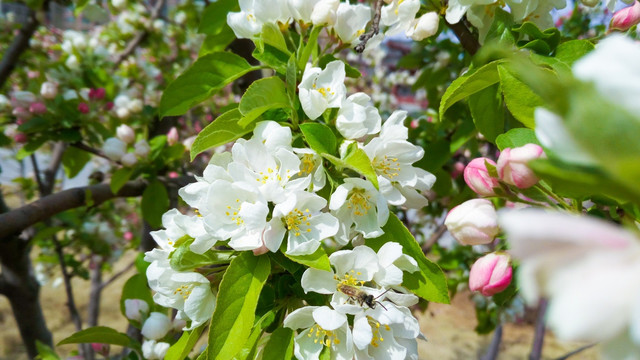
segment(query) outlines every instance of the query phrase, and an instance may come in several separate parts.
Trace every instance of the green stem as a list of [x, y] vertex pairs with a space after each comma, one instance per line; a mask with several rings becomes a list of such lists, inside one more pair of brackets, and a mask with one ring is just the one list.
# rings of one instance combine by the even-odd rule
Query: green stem
[[[574, 210], [565, 202], [566, 201], [554, 193], [552, 191], [541, 185], [538, 184], [534, 187], [542, 193], [550, 197], [557, 202], [558, 205], [566, 210]], [[550, 204], [554, 204], [555, 206], [555, 203], [550, 202]]]

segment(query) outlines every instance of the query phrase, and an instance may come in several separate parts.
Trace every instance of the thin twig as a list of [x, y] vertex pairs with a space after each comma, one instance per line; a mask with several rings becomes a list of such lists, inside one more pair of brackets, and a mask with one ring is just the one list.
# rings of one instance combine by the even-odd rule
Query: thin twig
[[597, 343], [592, 343], [594, 344], [589, 344], [581, 347], [566, 354], [554, 360], [565, 360], [572, 356], [577, 354], [583, 351], [593, 347], [597, 345]]
[[55, 183], [55, 178], [61, 164], [62, 158], [64, 153], [66, 149], [66, 143], [61, 141], [56, 143], [53, 148], [51, 156], [51, 160], [48, 168], [44, 171], [43, 176], [44, 176], [45, 192], [42, 196], [49, 195], [52, 193]]
[[130, 270], [130, 269], [134, 267], [135, 263], [136, 262], [132, 262], [126, 267], [112, 276], [106, 281], [101, 284], [101, 286], [100, 290], [102, 290], [106, 287], [111, 284], [121, 276]]
[[383, 0], [376, 0], [374, 7], [374, 15], [373, 17], [370, 31], [360, 36], [360, 42], [354, 49], [356, 52], [361, 53], [364, 51], [367, 43], [371, 38], [379, 33], [379, 26], [381, 15], [381, 9]]
[[66, 264], [64, 259], [64, 255], [62, 247], [60, 243], [54, 235], [51, 238], [54, 244], [54, 246], [58, 259], [60, 265], [67, 297], [67, 306], [69, 310], [72, 322], [73, 322], [77, 331], [82, 330], [82, 321], [80, 317], [79, 313], [75, 304], [72, 288], [71, 282], [71, 278], [66, 268]]
[[30, 154], [30, 158], [34, 172], [34, 176], [36, 180], [40, 194], [42, 195], [44, 193], [45, 189], [44, 183], [43, 183], [41, 178], [38, 164], [34, 154]]
[[[129, 56], [135, 51], [135, 50], [149, 34], [149, 30], [145, 28], [137, 33], [131, 41], [127, 45], [123, 51], [117, 55], [114, 61], [114, 68], [118, 68], [121, 63]], [[151, 10], [149, 18], [149, 23], [151, 23], [160, 16], [160, 13], [164, 5], [165, 0], [157, 0], [155, 5]]]
[[30, 39], [37, 29], [39, 25], [39, 22], [36, 17], [34, 11], [29, 9], [27, 21], [20, 30], [18, 34], [4, 54], [0, 63], [0, 90], [2, 88], [16, 66], [22, 53], [29, 48]]
[[444, 224], [440, 224], [434, 232], [430, 237], [422, 246], [423, 253], [427, 254], [430, 250], [431, 248], [447, 230], [446, 226]]
[[119, 161], [115, 161], [111, 159], [102, 152], [102, 151], [89, 146], [81, 142], [74, 142], [76, 143], [71, 143], [71, 147], [72, 146], [85, 151], [93, 154], [99, 157], [101, 157], [119, 164], [121, 163]]
[[498, 324], [496, 328], [491, 342], [487, 351], [481, 358], [481, 360], [495, 360], [498, 356], [500, 345], [502, 338], [503, 329], [502, 324]]
[[463, 47], [470, 55], [474, 55], [480, 49], [480, 44], [477, 38], [473, 35], [469, 29], [462, 20], [457, 23], [451, 24], [445, 21], [448, 27], [453, 31]]
[[545, 331], [545, 315], [548, 303], [546, 299], [541, 299], [538, 308], [538, 312], [536, 318], [536, 325], [534, 335], [534, 339], [531, 352], [529, 356], [529, 360], [539, 360], [541, 357], [544, 339]]

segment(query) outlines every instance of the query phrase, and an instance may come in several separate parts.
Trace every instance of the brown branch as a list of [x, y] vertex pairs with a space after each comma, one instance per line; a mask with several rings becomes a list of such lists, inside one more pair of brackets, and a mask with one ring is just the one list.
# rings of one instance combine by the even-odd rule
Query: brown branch
[[[89, 193], [91, 205], [96, 206], [117, 197], [134, 197], [141, 196], [148, 183], [144, 180], [128, 181], [116, 194], [112, 194], [109, 183], [104, 183], [83, 187], [79, 187], [61, 191], [0, 215], [0, 239], [16, 234], [33, 225], [39, 222], [47, 219], [61, 212], [75, 208], [87, 205], [87, 196]], [[196, 181], [192, 176], [183, 176], [175, 179], [159, 179], [162, 181], [182, 186], [190, 182]]]
[[66, 149], [66, 143], [62, 142], [57, 142], [54, 146], [52, 151], [50, 163], [48, 168], [43, 173], [44, 177], [43, 181], [45, 186], [45, 192], [42, 196], [50, 195], [54, 189], [56, 175], [60, 167], [63, 155]]
[[44, 184], [41, 179], [39, 167], [37, 161], [35, 157], [35, 154], [30, 154], [30, 158], [34, 172], [34, 176], [41, 196], [44, 195], [45, 188]]
[[61, 269], [65, 290], [67, 297], [67, 307], [68, 307], [71, 319], [77, 331], [82, 330], [82, 320], [76, 306], [72, 289], [71, 281], [71, 277], [66, 267], [66, 263], [64, 258], [64, 254], [62, 246], [55, 236], [53, 236], [51, 238], [54, 244], [55, 252], [56, 252]]
[[29, 43], [32, 36], [35, 32], [40, 24], [35, 15], [34, 11], [29, 9], [27, 21], [20, 30], [18, 34], [14, 39], [12, 43], [6, 51], [0, 63], [0, 90], [2, 88], [16, 66], [22, 53], [29, 48]]
[[[118, 68], [121, 63], [129, 56], [135, 51], [135, 50], [149, 34], [149, 30], [145, 28], [145, 29], [138, 32], [134, 37], [127, 45], [123, 51], [117, 55], [114, 61], [114, 68]], [[160, 13], [164, 5], [165, 0], [157, 0], [154, 6], [151, 10], [149, 19], [149, 23], [151, 23], [160, 16]]]
[[458, 23], [452, 24], [445, 21], [448, 27], [453, 31], [463, 47], [470, 55], [474, 55], [479, 50], [480, 46], [478, 39], [472, 34], [468, 27], [464, 23], [462, 19]]
[[422, 250], [426, 255], [430, 250], [431, 248], [447, 230], [446, 225], [442, 224], [438, 226], [438, 227], [430, 237], [422, 246]]
[[130, 270], [135, 264], [135, 262], [132, 262], [126, 267], [110, 277], [108, 280], [102, 283], [100, 289], [101, 291], [116, 280], [121, 276]]
[[541, 299], [538, 306], [538, 312], [536, 318], [536, 322], [534, 334], [534, 338], [531, 351], [529, 355], [529, 360], [538, 360], [541, 358], [543, 345], [544, 341], [545, 331], [545, 316], [548, 304], [548, 300], [544, 299]]
[[102, 151], [89, 146], [81, 142], [74, 142], [76, 143], [71, 143], [71, 147], [72, 146], [90, 153], [116, 163], [119, 164], [121, 163], [119, 161], [115, 161], [106, 156]]
[[356, 52], [361, 53], [364, 51], [367, 43], [371, 38], [379, 33], [379, 26], [381, 15], [381, 9], [383, 0], [376, 0], [374, 7], [374, 16], [372, 20], [371, 30], [359, 37], [360, 42], [354, 49]]

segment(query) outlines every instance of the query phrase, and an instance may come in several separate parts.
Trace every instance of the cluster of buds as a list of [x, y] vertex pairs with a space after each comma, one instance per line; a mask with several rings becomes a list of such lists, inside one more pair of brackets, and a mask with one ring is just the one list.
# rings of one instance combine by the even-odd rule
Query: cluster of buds
[[[104, 154], [110, 159], [116, 161], [120, 161], [124, 166], [131, 167], [137, 164], [138, 160], [147, 158], [150, 151], [149, 145], [145, 139], [141, 139], [136, 142], [136, 138], [135, 131], [127, 125], [123, 124], [116, 128], [116, 137], [110, 138], [105, 141], [102, 149]], [[133, 152], [128, 152], [129, 145], [133, 145]]]

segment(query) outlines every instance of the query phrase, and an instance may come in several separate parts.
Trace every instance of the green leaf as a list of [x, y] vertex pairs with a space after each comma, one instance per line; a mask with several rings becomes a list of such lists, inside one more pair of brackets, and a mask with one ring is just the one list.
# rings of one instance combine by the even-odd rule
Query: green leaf
[[215, 310], [212, 317], [209, 335], [208, 358], [220, 360], [232, 359], [243, 347], [251, 332], [254, 324], [255, 312], [259, 296], [263, 286], [269, 275], [271, 266], [268, 256], [255, 256], [250, 252], [243, 252], [233, 260], [226, 271], [220, 284]]
[[555, 58], [562, 61], [567, 64], [571, 66], [576, 61], [591, 51], [595, 48], [593, 44], [588, 40], [570, 40], [559, 45], [556, 50], [555, 54]]
[[290, 54], [290, 53], [287, 47], [286, 42], [282, 33], [277, 25], [273, 23], [264, 23], [261, 34], [261, 38], [264, 44], [268, 44], [272, 46], [286, 54]]
[[[352, 78], [357, 78], [361, 77], [361, 74], [359, 70], [353, 67], [347, 63], [345, 63], [345, 68], [346, 76]], [[320, 58], [318, 66], [322, 68], [325, 68], [327, 64], [333, 61], [340, 60], [331, 54], [327, 54]]]
[[162, 96], [159, 107], [160, 116], [181, 115], [197, 104], [207, 99], [223, 87], [247, 73], [251, 71], [259, 69], [259, 67], [253, 67], [243, 58], [237, 55], [227, 52], [214, 52], [200, 58], [189, 68], [176, 79], [168, 85]]
[[268, 110], [280, 108], [291, 108], [291, 104], [287, 95], [284, 82], [279, 78], [275, 76], [258, 80], [251, 84], [241, 99], [238, 109], [243, 116], [238, 123], [239, 126], [246, 127], [261, 115]]
[[238, 109], [233, 109], [224, 113], [217, 118], [203, 129], [197, 136], [191, 148], [191, 158], [192, 162], [197, 155], [206, 150], [226, 144], [239, 138], [253, 130], [254, 125], [250, 124], [245, 127], [239, 126], [238, 123], [242, 116]]
[[296, 96], [297, 76], [297, 70], [296, 63], [295, 54], [292, 54], [287, 64], [286, 79], [286, 83], [287, 93], [289, 97], [291, 105], [295, 103]]
[[227, 24], [227, 14], [230, 12], [234, 12], [239, 11], [240, 8], [237, 0], [217, 0], [217, 1], [210, 3], [203, 12], [200, 24], [198, 29], [198, 33], [213, 35], [219, 34]]
[[177, 342], [170, 347], [165, 356], [166, 359], [177, 360], [183, 360], [187, 357], [198, 341], [205, 327], [206, 326], [202, 325], [190, 331], [185, 331]]
[[279, 49], [269, 44], [263, 44], [262, 48], [256, 46], [256, 50], [252, 54], [253, 57], [276, 71], [278, 73], [284, 75], [286, 74], [287, 65], [290, 54]]
[[298, 64], [298, 68], [304, 69], [313, 51], [318, 45], [317, 39], [323, 27], [321, 26], [314, 26], [311, 31], [310, 36], [309, 34], [309, 39], [306, 44], [302, 50], [299, 54]]
[[491, 25], [485, 38], [485, 44], [494, 41], [498, 43], [511, 45], [515, 45], [515, 38], [511, 30], [514, 23], [513, 16], [508, 12], [500, 8], [496, 8], [493, 22]]
[[503, 133], [504, 129], [504, 113], [501, 93], [499, 84], [495, 84], [470, 96], [468, 100], [468, 103], [473, 120], [478, 131], [484, 135], [487, 140], [494, 143], [497, 136]]
[[530, 143], [536, 144], [540, 144], [533, 130], [525, 128], [516, 128], [508, 131], [508, 132], [497, 137], [496, 144], [501, 151], [507, 148], [511, 148], [520, 147]]
[[271, 335], [263, 351], [263, 360], [288, 360], [293, 357], [294, 345], [294, 333], [292, 329], [282, 327], [275, 330]]
[[224, 51], [231, 42], [236, 38], [234, 33], [232, 29], [226, 24], [219, 33], [214, 35], [207, 35], [203, 41], [199, 51], [199, 57], [202, 57], [208, 54], [216, 52], [220, 52]]
[[110, 188], [113, 194], [117, 194], [119, 190], [123, 187], [130, 178], [133, 172], [132, 168], [123, 167], [115, 171], [112, 175], [110, 182]]
[[302, 123], [300, 128], [306, 141], [313, 150], [319, 154], [335, 154], [337, 147], [337, 141], [336, 137], [330, 128], [324, 124], [316, 123]]
[[522, 48], [527, 48], [535, 51], [543, 55], [548, 55], [556, 49], [560, 42], [561, 38], [560, 31], [554, 27], [541, 31], [533, 22], [525, 22], [519, 26], [512, 28], [512, 31], [521, 35], [521, 38], [526, 36], [528, 40], [522, 40], [518, 42], [518, 46]]
[[124, 302], [128, 299], [139, 299], [145, 301], [151, 309], [154, 304], [150, 288], [149, 288], [147, 283], [147, 279], [144, 273], [140, 273], [134, 275], [128, 279], [123, 288], [120, 300], [120, 309], [123, 316], [126, 316], [125, 310], [125, 306]]
[[75, 147], [70, 146], [65, 149], [62, 159], [62, 162], [65, 173], [68, 178], [71, 179], [77, 176], [78, 174], [85, 166], [91, 159], [91, 155], [87, 152], [79, 149]]
[[499, 77], [497, 69], [498, 64], [502, 63], [502, 60], [496, 60], [481, 67], [474, 71], [472, 70], [461, 76], [452, 82], [443, 95], [440, 105], [439, 112], [439, 118], [443, 119], [446, 111], [455, 103], [466, 98], [471, 95], [493, 85], [499, 81]]
[[500, 82], [507, 107], [516, 119], [529, 128], [535, 129], [534, 108], [545, 105], [543, 99], [533, 92], [533, 90], [518, 78], [516, 74], [507, 67], [499, 64], [498, 71], [500, 78]]
[[136, 343], [125, 334], [108, 327], [99, 326], [97, 327], [92, 327], [75, 333], [59, 342], [57, 346], [68, 344], [89, 343], [95, 343], [110, 344], [139, 349], [139, 345], [136, 347]]
[[191, 238], [190, 241], [182, 242], [171, 255], [170, 262], [170, 266], [177, 271], [188, 271], [200, 267], [212, 265], [228, 264], [232, 258], [233, 251], [223, 251], [219, 250], [215, 251], [210, 250], [202, 254], [198, 254], [191, 251], [190, 247], [193, 242]]
[[143, 218], [154, 228], [160, 228], [162, 224], [161, 216], [169, 209], [169, 200], [167, 191], [164, 185], [160, 182], [156, 180], [149, 184], [143, 193], [142, 197], [141, 206]]
[[36, 341], [36, 348], [38, 352], [38, 357], [37, 355], [36, 359], [43, 360], [60, 360], [60, 357], [56, 354], [54, 350], [45, 344], [37, 340]]
[[312, 268], [322, 270], [331, 271], [331, 267], [328, 256], [323, 248], [319, 247], [314, 253], [306, 255], [291, 255], [284, 253], [286, 257], [295, 262], [306, 266]]
[[403, 247], [403, 253], [412, 257], [417, 261], [420, 270], [413, 273], [404, 272], [403, 282], [402, 285], [418, 296], [428, 301], [448, 304], [450, 302], [448, 292], [447, 281], [443, 272], [437, 265], [426, 258], [420, 246], [413, 236], [395, 214], [391, 214], [387, 222], [383, 228], [384, 234], [378, 238], [366, 240], [366, 244], [377, 252], [386, 242], [397, 242]]
[[235, 359], [239, 360], [254, 359], [255, 357], [251, 355], [255, 353], [258, 341], [266, 328], [274, 322], [275, 318], [275, 310], [270, 310], [257, 320], [250, 335], [241, 351], [235, 356]]
[[371, 161], [363, 150], [356, 147], [352, 147], [350, 146], [344, 159], [341, 159], [329, 154], [322, 154], [320, 155], [338, 167], [343, 168], [349, 168], [363, 175], [373, 184], [376, 189], [379, 189], [376, 173], [372, 166]]

